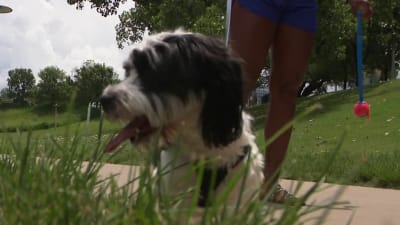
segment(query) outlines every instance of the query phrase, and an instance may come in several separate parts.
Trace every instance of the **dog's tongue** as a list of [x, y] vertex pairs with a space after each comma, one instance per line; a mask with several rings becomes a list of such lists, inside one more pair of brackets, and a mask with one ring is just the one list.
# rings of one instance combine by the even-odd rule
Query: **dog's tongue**
[[146, 118], [137, 118], [131, 122], [118, 133], [108, 144], [105, 149], [106, 152], [112, 152], [123, 142], [129, 139], [133, 140], [137, 140], [140, 136], [143, 136], [148, 134], [154, 129], [150, 127], [150, 126]]

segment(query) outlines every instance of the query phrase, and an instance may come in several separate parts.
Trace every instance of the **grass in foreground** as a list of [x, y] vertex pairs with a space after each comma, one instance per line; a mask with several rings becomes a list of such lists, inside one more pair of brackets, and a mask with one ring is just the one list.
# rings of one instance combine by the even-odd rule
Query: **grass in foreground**
[[[320, 169], [324, 167], [342, 132], [347, 131], [347, 135], [337, 159], [328, 172], [326, 178], [328, 182], [400, 189], [400, 167], [398, 163], [400, 159], [400, 145], [397, 144], [400, 137], [400, 125], [397, 121], [400, 117], [400, 81], [393, 81], [366, 88], [365, 93], [365, 98], [371, 105], [372, 116], [369, 123], [364, 119], [356, 118], [353, 114], [353, 105], [358, 99], [356, 90], [352, 90], [299, 100], [298, 112], [302, 113], [307, 107], [315, 103], [321, 103], [323, 108], [296, 122], [292, 136], [287, 159], [284, 165], [282, 174], [284, 178], [299, 179], [313, 181], [317, 180]], [[89, 148], [96, 145], [98, 138], [98, 121], [93, 121], [88, 124], [84, 122], [72, 124], [68, 127], [59, 127], [55, 129], [39, 130], [32, 133], [32, 143], [36, 143], [40, 146], [53, 139], [62, 144], [68, 144], [71, 140], [64, 137], [78, 132], [81, 142], [81, 148]], [[137, 164], [143, 161], [137, 152], [127, 143], [115, 156], [102, 158], [103, 161], [128, 164], [132, 163]], [[249, 109], [257, 119], [255, 124], [258, 142], [260, 149], [264, 149], [265, 143], [263, 139], [263, 118], [266, 106], [262, 105]], [[103, 131], [105, 136], [100, 138], [103, 146], [110, 136], [123, 126], [105, 121]], [[27, 131], [19, 133], [0, 133], [0, 137], [17, 141], [21, 139], [26, 140]], [[89, 159], [91, 154], [86, 154], [84, 159]], [[31, 114], [24, 114], [27, 119]], [[57, 152], [53, 154], [61, 154]]]
[[[2, 155], [0, 162], [0, 223], [5, 224], [193, 224], [189, 217], [194, 214], [198, 214], [195, 206], [183, 208], [171, 201], [164, 200], [160, 201], [153, 188], [158, 178], [151, 177], [150, 153], [140, 156], [134, 155], [134, 151], [129, 146], [115, 155], [103, 155], [102, 151], [105, 143], [118, 126], [105, 122], [103, 126], [95, 121], [88, 124], [82, 123], [54, 129], [17, 133], [5, 133], [0, 136], [0, 147]], [[290, 177], [290, 172], [300, 177], [310, 174], [310, 179], [320, 181], [325, 177], [329, 180], [337, 169], [351, 165], [353, 170], [345, 171], [356, 177], [363, 165], [363, 161], [351, 160], [355, 156], [348, 153], [344, 148], [348, 143], [348, 137], [354, 134], [349, 128], [340, 128], [335, 139], [321, 146], [326, 150], [323, 155], [315, 154], [315, 146], [303, 151], [293, 150], [293, 140], [307, 145], [305, 138], [308, 134], [298, 139], [302, 133], [297, 133], [314, 121], [313, 126], [307, 129], [315, 130], [316, 134], [321, 134], [326, 125], [323, 125], [324, 117], [336, 111], [326, 111], [329, 104], [326, 99], [312, 99], [322, 103], [325, 107], [322, 111], [306, 116], [297, 123], [288, 160], [285, 165], [284, 175]], [[224, 207], [222, 199], [197, 218], [199, 224], [299, 224], [308, 213], [317, 210], [326, 210], [326, 207], [301, 208], [300, 205], [292, 206], [277, 206], [254, 200], [238, 211], [233, 208]], [[128, 186], [118, 187], [112, 178], [102, 180], [98, 178], [100, 165], [95, 163], [103, 161], [114, 162], [119, 156], [126, 164], [137, 164], [139, 157], [142, 167], [141, 175], [137, 178], [130, 178], [141, 184], [133, 194]], [[90, 166], [82, 171], [81, 164], [82, 160], [88, 160]], [[342, 133], [349, 130], [349, 135], [342, 139]], [[323, 219], [319, 218], [315, 224], [322, 224]], [[316, 187], [307, 194], [306, 198], [315, 191]], [[312, 102], [303, 102], [304, 107]], [[321, 141], [311, 139], [310, 143]], [[340, 159], [333, 162], [333, 156]], [[350, 157], [345, 163], [343, 157]], [[360, 127], [365, 125], [358, 120]], [[335, 103], [335, 106], [347, 108]], [[334, 122], [340, 121], [335, 117]]]
[[[193, 224], [189, 217], [198, 211], [194, 206], [183, 208], [171, 201], [164, 200], [160, 201], [153, 188], [159, 178], [151, 176], [152, 172], [150, 162], [152, 157], [150, 152], [143, 157], [143, 165], [140, 176], [136, 178], [130, 178], [141, 184], [133, 194], [127, 186], [118, 187], [113, 179], [99, 179], [99, 170], [101, 165], [97, 163], [107, 157], [102, 152], [101, 128], [99, 132], [98, 139], [89, 145], [79, 134], [79, 129], [76, 133], [63, 137], [70, 142], [63, 142], [51, 137], [43, 143], [33, 142], [33, 134], [29, 133], [23, 138], [15, 140], [0, 135], [0, 148], [2, 152], [0, 163], [0, 224], [7, 224], [137, 224]], [[276, 206], [257, 201], [250, 202], [244, 207], [237, 211], [233, 208], [226, 208], [223, 204], [223, 199], [221, 199], [197, 218], [198, 224], [277, 224], [284, 225], [295, 224], [301, 220], [302, 216], [321, 208], [302, 208], [298, 205], [292, 206]], [[81, 162], [89, 156], [89, 167], [82, 168]], [[316, 190], [311, 190], [309, 194]], [[194, 199], [198, 198], [194, 194]]]

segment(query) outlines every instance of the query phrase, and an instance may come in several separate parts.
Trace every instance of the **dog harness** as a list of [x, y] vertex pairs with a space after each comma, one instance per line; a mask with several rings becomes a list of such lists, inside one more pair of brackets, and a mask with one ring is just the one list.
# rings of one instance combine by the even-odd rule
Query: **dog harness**
[[243, 147], [243, 154], [239, 155], [236, 160], [233, 164], [217, 168], [204, 168], [203, 175], [200, 188], [200, 192], [197, 204], [199, 207], [203, 207], [210, 206], [211, 202], [210, 195], [211, 191], [215, 193], [220, 184], [223, 182], [227, 175], [229, 170], [233, 169], [241, 163], [251, 150], [251, 145], [247, 145]]

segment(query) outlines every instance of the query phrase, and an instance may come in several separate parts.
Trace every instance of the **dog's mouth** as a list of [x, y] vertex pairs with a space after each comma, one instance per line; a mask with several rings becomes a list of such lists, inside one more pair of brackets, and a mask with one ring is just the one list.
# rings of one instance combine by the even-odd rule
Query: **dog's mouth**
[[125, 141], [129, 139], [132, 143], [136, 143], [152, 134], [156, 129], [150, 125], [149, 121], [145, 116], [141, 116], [134, 119], [121, 130], [108, 144], [105, 149], [106, 152], [112, 152], [116, 150], [118, 146], [119, 146]]

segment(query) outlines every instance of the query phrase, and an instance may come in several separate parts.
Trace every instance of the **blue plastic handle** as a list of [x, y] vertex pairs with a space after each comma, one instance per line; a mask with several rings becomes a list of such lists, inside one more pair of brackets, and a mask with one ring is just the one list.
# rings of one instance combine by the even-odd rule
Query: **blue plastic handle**
[[362, 35], [363, 29], [362, 10], [359, 9], [357, 12], [357, 61], [357, 69], [358, 81], [359, 101], [360, 103], [364, 101], [363, 90], [363, 41], [363, 33]]

